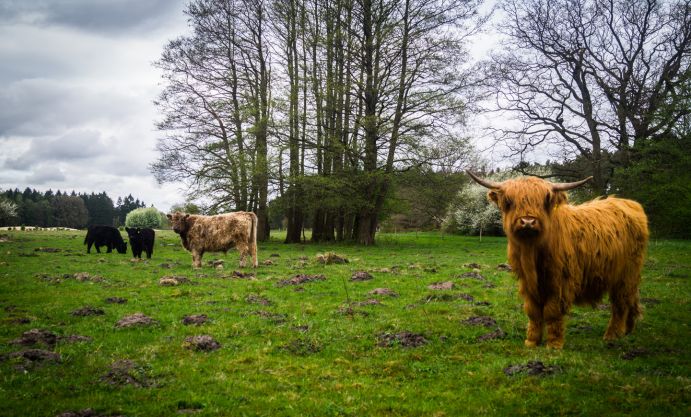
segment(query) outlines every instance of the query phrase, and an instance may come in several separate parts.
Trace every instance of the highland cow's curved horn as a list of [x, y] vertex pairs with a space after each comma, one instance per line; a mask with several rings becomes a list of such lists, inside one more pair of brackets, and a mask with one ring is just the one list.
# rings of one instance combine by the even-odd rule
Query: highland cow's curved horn
[[573, 189], [578, 187], [584, 184], [589, 181], [594, 177], [591, 176], [577, 182], [565, 183], [552, 183], [552, 190], [556, 192], [557, 191], [565, 191]]
[[470, 170], [466, 170], [466, 173], [475, 181], [479, 184], [487, 188], [492, 189], [497, 189], [501, 188], [501, 183], [494, 182], [489, 180], [482, 179], [473, 174]]

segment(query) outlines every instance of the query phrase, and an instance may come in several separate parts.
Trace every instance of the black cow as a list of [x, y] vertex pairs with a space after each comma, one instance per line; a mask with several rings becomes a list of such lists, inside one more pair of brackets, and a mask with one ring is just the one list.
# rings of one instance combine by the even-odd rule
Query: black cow
[[127, 244], [123, 239], [118, 229], [112, 226], [96, 225], [91, 225], [88, 229], [84, 242], [87, 246], [87, 253], [90, 253], [91, 246], [94, 245], [98, 253], [100, 253], [100, 246], [107, 246], [107, 253], [111, 253], [114, 247], [120, 254], [125, 254], [127, 251]]
[[154, 230], [150, 228], [129, 228], [125, 228], [128, 234], [133, 256], [137, 258], [141, 258], [142, 251], [145, 251], [148, 259], [152, 256], [154, 244], [155, 234]]

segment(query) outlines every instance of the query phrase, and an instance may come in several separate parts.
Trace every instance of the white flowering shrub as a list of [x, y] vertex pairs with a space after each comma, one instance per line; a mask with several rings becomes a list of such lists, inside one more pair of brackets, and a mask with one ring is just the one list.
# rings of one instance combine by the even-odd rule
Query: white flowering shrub
[[140, 208], [130, 211], [126, 216], [125, 223], [126, 227], [153, 228], [160, 228], [161, 224], [161, 217], [159, 211], [153, 207], [147, 208]]
[[13, 202], [5, 198], [0, 197], [0, 225], [4, 225], [14, 218], [17, 217], [18, 211], [16, 203]]

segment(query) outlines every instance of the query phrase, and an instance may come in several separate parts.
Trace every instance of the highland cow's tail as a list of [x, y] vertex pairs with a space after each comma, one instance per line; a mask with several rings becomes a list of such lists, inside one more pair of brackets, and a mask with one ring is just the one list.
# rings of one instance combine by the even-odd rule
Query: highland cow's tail
[[258, 218], [255, 213], [250, 212], [251, 216], [251, 221], [250, 240], [249, 244], [250, 248], [250, 253], [252, 257], [252, 264], [254, 268], [258, 267], [257, 250], [257, 230]]

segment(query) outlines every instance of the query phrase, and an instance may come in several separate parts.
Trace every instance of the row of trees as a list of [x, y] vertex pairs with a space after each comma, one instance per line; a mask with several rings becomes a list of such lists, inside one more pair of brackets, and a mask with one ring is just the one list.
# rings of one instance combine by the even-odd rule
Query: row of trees
[[115, 205], [110, 197], [104, 192], [98, 194], [94, 193], [89, 194], [72, 192], [52, 191], [41, 192], [27, 187], [23, 192], [18, 189], [4, 191], [0, 195], [0, 199], [8, 210], [3, 210], [0, 216], [0, 226], [31, 225], [41, 227], [65, 227], [80, 228], [94, 224], [119, 225], [124, 224], [127, 214], [134, 209], [145, 207], [144, 202], [129, 195], [123, 198], [119, 197]]
[[[691, 0], [499, 0], [502, 43], [487, 61], [468, 71], [465, 43], [484, 20], [478, 14], [479, 0], [193, 0], [186, 10], [193, 33], [169, 42], [156, 66], [163, 70], [166, 86], [157, 103], [164, 118], [157, 124], [162, 134], [158, 147], [161, 157], [150, 167], [159, 181], [184, 181], [191, 187], [190, 199], [206, 203], [206, 211], [254, 210], [260, 218], [259, 238], [267, 238], [270, 220], [286, 219], [287, 242], [299, 242], [303, 227], [311, 227], [314, 241], [351, 239], [371, 245], [383, 214], [401, 212], [401, 205], [439, 220], [438, 210], [428, 214], [418, 202], [439, 194], [433, 190], [439, 176], [427, 175], [429, 194], [411, 180], [426, 177], [420, 173], [451, 173], [461, 167], [479, 167], [461, 130], [468, 116], [480, 109], [494, 114], [490, 138], [524, 163], [552, 158], [551, 177], [568, 180], [593, 175], [592, 195], [616, 193], [641, 200], [661, 233], [678, 233], [688, 194], [691, 112]], [[417, 219], [398, 217], [398, 223], [412, 225]], [[410, 194], [418, 197], [415, 202], [405, 200]]]
[[287, 220], [287, 242], [300, 242], [303, 226], [311, 226], [313, 241], [353, 239], [363, 244], [372, 244], [396, 173], [420, 166], [450, 167], [467, 158], [469, 145], [459, 132], [469, 105], [470, 77], [464, 66], [467, 57], [463, 41], [476, 29], [478, 0], [275, 0], [193, 0], [186, 10], [193, 33], [168, 43], [157, 66], [164, 71], [166, 86], [157, 103], [164, 117], [157, 126], [164, 133], [157, 146], [161, 156], [151, 167], [158, 181], [185, 181], [191, 186], [192, 198], [206, 199], [210, 210], [254, 210], [259, 217], [259, 238], [268, 237], [269, 196], [277, 198]]

